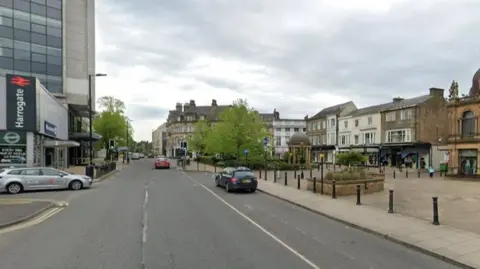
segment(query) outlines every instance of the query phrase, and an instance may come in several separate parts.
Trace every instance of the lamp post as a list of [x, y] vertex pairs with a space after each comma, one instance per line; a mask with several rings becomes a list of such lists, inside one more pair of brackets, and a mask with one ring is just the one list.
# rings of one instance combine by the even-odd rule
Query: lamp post
[[89, 117], [89, 161], [90, 165], [93, 165], [93, 122], [92, 93], [92, 77], [97, 77], [108, 76], [105, 74], [98, 73], [93, 75], [89, 74], [88, 79], [88, 97]]

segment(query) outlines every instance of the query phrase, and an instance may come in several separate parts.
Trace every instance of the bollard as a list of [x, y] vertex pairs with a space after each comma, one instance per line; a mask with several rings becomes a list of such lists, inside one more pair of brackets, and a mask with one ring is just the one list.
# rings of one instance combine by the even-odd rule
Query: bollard
[[299, 174], [297, 177], [297, 189], [300, 189], [300, 180], [301, 176]]
[[285, 172], [284, 181], [284, 185], [287, 186], [288, 185], [287, 182], [287, 172]]
[[262, 179], [262, 171], [260, 168], [259, 173], [259, 178]]
[[442, 175], [443, 171], [440, 171], [440, 177], [442, 177]]
[[321, 182], [321, 195], [325, 194], [324, 193], [324, 180], [323, 175], [322, 173]]
[[389, 206], [388, 213], [394, 213], [393, 208], [393, 192], [394, 192], [393, 190], [389, 190]]
[[217, 168], [215, 163], [214, 166], [214, 173], [217, 173]]
[[406, 178], [408, 178], [408, 169], [406, 169]]
[[317, 165], [317, 171], [320, 171], [320, 161]]
[[267, 169], [265, 169], [264, 176], [264, 180], [267, 181]]
[[332, 182], [332, 199], [336, 199], [336, 183], [334, 179]]
[[438, 197], [432, 197], [433, 203], [433, 220], [432, 224], [434, 225], [438, 225], [440, 224], [439, 221], [438, 203]]
[[296, 166], [295, 168], [294, 166], [294, 178], [298, 177], [297, 176]]
[[420, 170], [418, 170], [418, 178], [422, 177], [421, 176]]
[[362, 186], [358, 185], [356, 187], [357, 200], [356, 205], [361, 205], [361, 187]]
[[313, 177], [313, 193], [316, 193], [316, 177]]
[[394, 169], [393, 171], [393, 179], [397, 178], [396, 177], [396, 173]]
[[311, 180], [313, 176], [312, 172], [312, 168], [310, 168], [310, 178]]
[[274, 174], [274, 183], [278, 182], [277, 181], [277, 172], [275, 169]]
[[300, 176], [301, 176], [301, 179], [304, 179], [304, 173], [303, 168], [302, 168]]

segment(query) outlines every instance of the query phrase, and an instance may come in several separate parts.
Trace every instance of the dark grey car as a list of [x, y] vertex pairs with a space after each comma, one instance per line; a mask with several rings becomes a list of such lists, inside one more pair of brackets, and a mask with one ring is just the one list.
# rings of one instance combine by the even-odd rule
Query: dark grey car
[[217, 187], [224, 187], [228, 193], [229, 192], [241, 190], [246, 190], [251, 192], [255, 192], [257, 188], [258, 182], [256, 177], [254, 173], [250, 169], [242, 167], [236, 168], [228, 167], [218, 174], [214, 176], [215, 183]]

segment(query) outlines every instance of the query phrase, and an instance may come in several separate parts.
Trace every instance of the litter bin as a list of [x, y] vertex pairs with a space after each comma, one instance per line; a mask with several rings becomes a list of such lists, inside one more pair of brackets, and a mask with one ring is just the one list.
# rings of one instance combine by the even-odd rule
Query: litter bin
[[441, 163], [440, 166], [440, 171], [443, 172], [447, 172], [448, 170], [448, 163]]
[[87, 165], [85, 168], [85, 175], [93, 179], [94, 177], [94, 170], [95, 166], [93, 165]]

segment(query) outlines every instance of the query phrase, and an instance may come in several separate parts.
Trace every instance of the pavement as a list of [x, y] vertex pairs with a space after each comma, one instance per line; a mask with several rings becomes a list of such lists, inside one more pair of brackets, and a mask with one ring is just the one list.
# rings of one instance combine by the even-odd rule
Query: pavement
[[328, 269], [414, 268], [423, 269], [460, 268], [445, 262], [363, 231], [348, 226], [262, 193], [227, 193], [222, 189], [215, 187], [211, 175], [200, 172], [184, 173], [175, 169], [165, 170], [153, 170], [151, 160], [138, 161], [115, 174], [114, 178], [97, 183], [94, 188], [62, 197], [70, 206], [39, 224], [0, 235], [0, 252], [1, 268], [43, 269], [60, 268], [65, 269], [100, 268], [104, 269], [167, 268], [225, 269], [264, 268], [289, 269], [293, 268]]
[[32, 201], [17, 199], [0, 199], [0, 229], [15, 225], [32, 219], [46, 211], [51, 208], [56, 206], [53, 202], [47, 201]]

